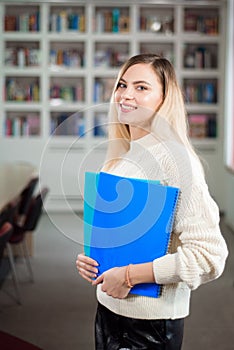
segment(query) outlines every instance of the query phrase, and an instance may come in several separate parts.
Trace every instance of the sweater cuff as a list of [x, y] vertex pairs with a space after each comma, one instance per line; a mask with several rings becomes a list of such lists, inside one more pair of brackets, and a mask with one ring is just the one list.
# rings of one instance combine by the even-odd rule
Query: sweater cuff
[[158, 258], [153, 261], [153, 271], [156, 283], [161, 284], [166, 284], [177, 283], [181, 281], [181, 280], [178, 274], [178, 265], [177, 267], [178, 262], [177, 258], [178, 258], [177, 253], [173, 254], [168, 254], [162, 257]]

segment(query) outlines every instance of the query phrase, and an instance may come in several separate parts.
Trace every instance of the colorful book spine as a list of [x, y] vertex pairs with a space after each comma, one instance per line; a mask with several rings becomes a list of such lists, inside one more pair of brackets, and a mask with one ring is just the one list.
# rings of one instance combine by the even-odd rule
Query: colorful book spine
[[70, 114], [64, 113], [57, 116], [52, 117], [50, 123], [50, 128], [51, 134], [53, 134], [57, 136], [77, 136], [81, 137], [85, 136], [85, 120], [84, 116], [80, 113]]
[[12, 78], [12, 79], [7, 80], [6, 85], [5, 91], [6, 95], [6, 100], [9, 101], [27, 101], [38, 102], [40, 99], [40, 90], [39, 83], [36, 81], [26, 84], [24, 83], [23, 79], [19, 79], [17, 80]]
[[33, 13], [27, 13], [16, 15], [5, 15], [4, 24], [5, 22], [5, 31], [10, 31], [31, 32], [38, 32], [40, 29], [40, 15], [39, 11], [37, 11]]
[[5, 121], [5, 136], [15, 136], [13, 137], [22, 136], [36, 136], [40, 135], [40, 119], [39, 115], [35, 114], [26, 114], [24, 115], [7, 117]]
[[50, 18], [50, 31], [53, 32], [61, 32], [72, 31], [85, 32], [85, 17], [83, 11], [77, 12], [70, 9], [65, 9], [57, 13], [51, 13]]
[[95, 25], [95, 30], [100, 33], [106, 32], [113, 33], [125, 32], [129, 32], [129, 15], [123, 12], [118, 8], [113, 8], [112, 10], [110, 9], [106, 9], [97, 11], [95, 17], [94, 21]]

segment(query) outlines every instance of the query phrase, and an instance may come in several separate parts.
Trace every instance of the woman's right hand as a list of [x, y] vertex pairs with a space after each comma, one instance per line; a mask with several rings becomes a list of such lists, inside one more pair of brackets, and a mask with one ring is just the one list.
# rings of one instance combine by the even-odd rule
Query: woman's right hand
[[93, 278], [94, 279], [97, 277], [98, 269], [97, 267], [98, 265], [97, 261], [89, 257], [85, 256], [85, 254], [83, 253], [81, 253], [77, 255], [76, 266], [79, 273], [84, 279], [91, 283], [93, 282]]

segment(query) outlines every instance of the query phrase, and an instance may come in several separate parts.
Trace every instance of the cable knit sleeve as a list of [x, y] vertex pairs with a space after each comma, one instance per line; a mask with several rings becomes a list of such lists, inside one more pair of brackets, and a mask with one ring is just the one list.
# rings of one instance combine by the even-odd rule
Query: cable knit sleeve
[[[177, 164], [177, 174], [173, 174], [173, 180], [170, 185], [178, 185], [181, 189], [181, 195], [175, 220], [173, 235], [178, 235], [179, 243], [176, 251], [158, 259], [154, 260], [153, 265], [154, 273], [156, 282], [160, 284], [169, 284], [173, 283], [184, 282], [188, 285], [190, 289], [196, 289], [199, 285], [218, 278], [224, 270], [225, 263], [228, 253], [225, 241], [220, 231], [219, 222], [219, 211], [216, 203], [210, 195], [200, 166], [195, 160], [185, 169], [179, 169]], [[179, 182], [179, 177], [183, 179]]]

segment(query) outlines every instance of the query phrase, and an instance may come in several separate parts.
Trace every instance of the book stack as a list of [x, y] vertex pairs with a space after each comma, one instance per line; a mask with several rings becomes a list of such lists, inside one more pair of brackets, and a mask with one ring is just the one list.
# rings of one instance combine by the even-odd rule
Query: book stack
[[111, 78], [102, 78], [104, 79], [98, 78], [95, 79], [94, 89], [94, 93], [93, 100], [95, 103], [104, 102], [109, 102], [110, 98], [111, 92], [113, 89], [115, 81], [115, 79]]
[[10, 117], [6, 118], [5, 125], [5, 136], [36, 136], [40, 135], [40, 119], [38, 115], [36, 114], [25, 114], [27, 115], [23, 115], [15, 117]]
[[5, 31], [10, 31], [31, 32], [38, 32], [40, 29], [40, 14], [41, 13], [38, 12], [34, 13], [27, 13], [16, 15], [6, 15], [4, 19], [5, 27]]
[[115, 33], [124, 32], [129, 32], [130, 28], [129, 27], [130, 23], [128, 14], [126, 14], [118, 9], [119, 8], [115, 8], [112, 10], [108, 9], [104, 10], [98, 10], [95, 17], [95, 30], [100, 33], [107, 32]]
[[10, 47], [5, 49], [5, 58], [4, 62], [6, 66], [15, 66], [22, 67], [31, 66], [29, 67], [35, 66], [39, 66], [41, 61], [41, 52], [39, 49], [24, 47]]
[[50, 56], [49, 61], [50, 59], [50, 65], [55, 66], [53, 65], [62, 66], [73, 68], [82, 67], [84, 66], [84, 53], [82, 50], [72, 49], [51, 49], [50, 52]]
[[216, 13], [210, 14], [209, 15], [201, 13], [197, 13], [193, 10], [187, 10], [185, 11], [184, 24], [184, 29], [185, 31], [198, 32], [204, 33], [208, 35], [217, 35], [219, 32], [218, 16]]
[[94, 119], [94, 126], [93, 133], [95, 137], [103, 137], [107, 136], [108, 133], [107, 126], [108, 125], [107, 120], [108, 120], [107, 113], [103, 112], [99, 112], [95, 114]]
[[68, 31], [85, 32], [85, 18], [84, 13], [80, 12], [80, 13], [75, 11], [71, 9], [66, 9], [68, 10], [63, 10], [58, 13], [52, 13], [50, 16], [50, 21], [49, 28], [51, 32], [64, 32]]
[[215, 115], [201, 114], [190, 114], [188, 118], [189, 122], [190, 132], [190, 137], [195, 138], [213, 138], [217, 136], [216, 125], [216, 120]]
[[29, 101], [36, 102], [40, 100], [40, 93], [39, 82], [37, 81], [33, 81], [30, 83], [25, 83], [24, 79], [19, 78], [18, 80], [13, 78], [9, 78], [6, 82], [5, 92], [6, 100], [9, 101]]
[[50, 88], [50, 98], [51, 100], [55, 99], [59, 99], [63, 101], [74, 102], [79, 101], [83, 101], [84, 99], [84, 90], [82, 84], [83, 83], [77, 83], [77, 85], [75, 86], [61, 86], [57, 84], [53, 84]]
[[58, 136], [78, 136], [83, 137], [85, 133], [85, 120], [82, 114], [80, 113], [76, 113], [72, 115], [71, 115], [67, 113], [63, 113], [59, 115], [51, 118], [51, 123], [50, 127], [51, 131], [51, 134]]
[[194, 80], [185, 81], [184, 87], [185, 91], [185, 97], [187, 102], [194, 103], [209, 103], [207, 104], [216, 103], [217, 101], [217, 84], [215, 79], [211, 81], [207, 81], [199, 80], [198, 81]]

